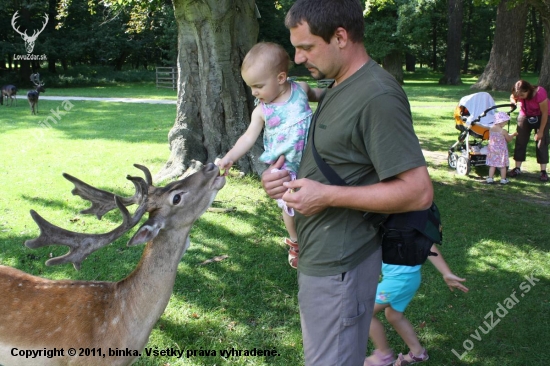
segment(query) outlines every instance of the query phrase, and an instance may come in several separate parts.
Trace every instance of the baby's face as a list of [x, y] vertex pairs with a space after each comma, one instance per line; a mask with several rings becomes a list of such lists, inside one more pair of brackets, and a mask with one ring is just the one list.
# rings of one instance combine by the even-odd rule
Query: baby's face
[[280, 80], [286, 80], [286, 78], [281, 79], [275, 72], [267, 71], [266, 73], [266, 68], [259, 64], [251, 66], [242, 72], [242, 77], [245, 82], [251, 89], [252, 95], [265, 103], [272, 103], [281, 93], [282, 88]]

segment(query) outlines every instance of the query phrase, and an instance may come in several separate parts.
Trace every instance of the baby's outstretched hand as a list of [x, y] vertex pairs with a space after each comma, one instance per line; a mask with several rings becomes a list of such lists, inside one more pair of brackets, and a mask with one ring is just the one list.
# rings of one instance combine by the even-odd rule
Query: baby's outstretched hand
[[454, 287], [466, 293], [470, 290], [461, 283], [462, 281], [463, 283], [466, 279], [458, 277], [452, 273], [447, 274], [443, 275], [443, 278], [446, 283], [451, 291], [454, 291]]
[[220, 159], [216, 159], [215, 164], [219, 167], [220, 171], [220, 175], [222, 175], [226, 176], [228, 173], [230, 168], [233, 164], [233, 161], [228, 159], [224, 157], [225, 158]]

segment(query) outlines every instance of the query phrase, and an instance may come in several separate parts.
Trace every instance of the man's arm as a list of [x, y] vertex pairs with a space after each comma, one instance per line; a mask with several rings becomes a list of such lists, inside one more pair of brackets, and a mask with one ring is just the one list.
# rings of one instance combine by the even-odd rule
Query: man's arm
[[421, 210], [429, 208], [433, 199], [433, 188], [426, 166], [421, 166], [398, 174], [393, 179], [366, 186], [358, 186], [346, 187], [327, 185], [308, 179], [300, 179], [290, 182], [285, 182], [284, 186], [295, 191], [291, 193], [285, 193], [282, 197], [286, 202], [288, 207], [293, 208], [304, 215], [309, 216], [320, 212], [329, 207], [343, 207], [362, 211], [380, 213], [395, 213]]

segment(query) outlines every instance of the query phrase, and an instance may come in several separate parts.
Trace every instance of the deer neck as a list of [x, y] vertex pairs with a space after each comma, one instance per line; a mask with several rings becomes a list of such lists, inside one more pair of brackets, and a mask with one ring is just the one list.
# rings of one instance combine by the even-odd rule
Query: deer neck
[[128, 277], [118, 283], [125, 306], [122, 311], [127, 322], [139, 328], [138, 333], [146, 336], [140, 340], [136, 339], [137, 343], [141, 343], [145, 346], [150, 332], [166, 308], [173, 290], [178, 265], [185, 251], [189, 245], [188, 236], [190, 228], [178, 232], [173, 230], [169, 233], [165, 230], [161, 231], [155, 239], [147, 244], [137, 267]]

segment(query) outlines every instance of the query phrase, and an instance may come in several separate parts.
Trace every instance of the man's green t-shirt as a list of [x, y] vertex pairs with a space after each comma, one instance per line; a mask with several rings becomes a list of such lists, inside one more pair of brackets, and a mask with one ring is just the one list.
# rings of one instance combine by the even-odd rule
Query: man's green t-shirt
[[[315, 127], [315, 146], [321, 156], [349, 186], [361, 186], [374, 184], [403, 172], [426, 164], [416, 135], [413, 128], [409, 102], [403, 90], [394, 78], [374, 61], [371, 60], [353, 75], [336, 86], [327, 90], [321, 104]], [[363, 219], [363, 212], [351, 209], [330, 207], [318, 214], [306, 217], [296, 212], [296, 221], [300, 250], [299, 271], [309, 276], [328, 276], [350, 271], [379, 247], [380, 239], [375, 228]], [[312, 154], [311, 147], [311, 130], [298, 174], [298, 178], [307, 178], [326, 184], [330, 184], [319, 169]]]

